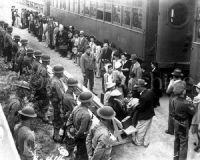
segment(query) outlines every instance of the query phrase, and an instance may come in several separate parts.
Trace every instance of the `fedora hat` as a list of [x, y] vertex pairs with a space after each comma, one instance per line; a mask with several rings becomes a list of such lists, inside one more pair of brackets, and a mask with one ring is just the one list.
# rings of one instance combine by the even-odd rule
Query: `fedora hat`
[[63, 73], [64, 71], [64, 67], [61, 65], [59, 64], [53, 67], [53, 72], [56, 73]]
[[199, 89], [200, 89], [200, 81], [198, 84], [194, 85], [196, 87]]
[[107, 83], [106, 84], [106, 88], [109, 89], [117, 85], [115, 84], [117, 83], [109, 82]]
[[81, 103], [85, 103], [90, 102], [93, 100], [93, 96], [91, 92], [83, 92], [79, 95], [78, 99]]
[[78, 82], [77, 80], [73, 78], [69, 78], [67, 81], [67, 86], [73, 86], [71, 87], [76, 86], [77, 86]]
[[112, 119], [114, 118], [116, 114], [112, 107], [108, 106], [104, 106], [100, 108], [97, 110], [97, 115], [100, 117], [104, 119], [109, 119], [107, 120]]
[[175, 69], [174, 70], [171, 74], [174, 76], [181, 77], [183, 76], [183, 74], [181, 70], [182, 69], [177, 68]]
[[123, 94], [117, 89], [113, 90], [110, 94], [110, 96], [121, 96]]
[[135, 83], [134, 87], [144, 86], [143, 87], [147, 85], [147, 81], [146, 83], [144, 79], [138, 79], [136, 85]]
[[33, 118], [37, 117], [37, 114], [35, 112], [34, 108], [33, 108], [31, 103], [28, 103], [22, 110], [18, 111], [18, 113], [24, 116], [28, 117]]

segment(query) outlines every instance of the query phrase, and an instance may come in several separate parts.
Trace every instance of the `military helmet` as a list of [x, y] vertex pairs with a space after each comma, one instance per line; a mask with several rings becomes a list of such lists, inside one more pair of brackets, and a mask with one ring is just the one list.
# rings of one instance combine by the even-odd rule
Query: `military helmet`
[[7, 30], [8, 33], [12, 33], [13, 29], [13, 27], [9, 26], [8, 25]]
[[81, 103], [85, 103], [90, 102], [93, 100], [93, 96], [91, 92], [83, 92], [79, 95], [78, 99]]
[[37, 57], [41, 57], [42, 56], [42, 52], [38, 50], [37, 49], [34, 53], [34, 56]]
[[14, 40], [20, 40], [20, 36], [18, 35], [14, 35]]
[[76, 86], [77, 86], [78, 82], [77, 80], [73, 78], [69, 78], [67, 81], [67, 86], [73, 86], [71, 87]]
[[97, 110], [97, 115], [102, 118], [105, 119], [113, 119], [114, 118], [116, 114], [112, 107], [108, 106], [104, 106], [102, 107]]
[[28, 82], [24, 81], [19, 81], [14, 84], [13, 85], [18, 87], [30, 90], [30, 86]]
[[28, 48], [26, 52], [27, 52], [27, 56], [30, 57], [32, 57], [34, 53], [34, 50], [32, 48]]
[[64, 67], [63, 66], [59, 64], [59, 65], [54, 66], [53, 68], [53, 72], [56, 73], [63, 73], [64, 71]]
[[50, 62], [50, 56], [46, 55], [42, 55], [41, 58], [42, 62]]
[[28, 42], [28, 40], [26, 39], [21, 39], [21, 43], [23, 44], [27, 44]]
[[22, 110], [18, 111], [19, 114], [27, 117], [33, 118], [37, 117], [37, 114], [35, 112], [34, 108], [33, 108], [31, 103], [30, 103], [26, 104], [26, 105]]

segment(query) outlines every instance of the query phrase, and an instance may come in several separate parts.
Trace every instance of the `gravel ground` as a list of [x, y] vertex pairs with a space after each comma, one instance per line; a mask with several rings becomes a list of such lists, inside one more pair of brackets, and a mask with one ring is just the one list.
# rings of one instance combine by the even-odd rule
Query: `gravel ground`
[[[130, 143], [122, 145], [117, 146], [113, 148], [112, 159], [115, 160], [147, 160], [145, 159], [154, 160], [173, 160], [173, 148], [174, 136], [166, 135], [164, 132], [167, 126], [168, 104], [168, 99], [169, 98], [165, 97], [161, 99], [161, 107], [155, 109], [156, 115], [153, 120], [151, 131], [151, 143], [148, 148], [141, 147], [137, 147]], [[37, 39], [27, 32], [27, 29], [22, 29], [14, 28], [13, 36], [15, 34], [21, 35], [20, 36], [29, 40], [29, 46], [36, 50], [41, 50], [45, 54], [50, 55], [51, 59], [51, 65], [53, 66], [59, 63], [63, 65], [66, 70], [76, 78], [81, 84], [83, 80], [80, 68], [73, 63], [72, 61], [65, 58], [61, 58], [58, 53], [53, 50], [46, 48], [44, 42], [38, 42]], [[46, 150], [53, 150], [50, 152], [54, 153], [56, 145], [50, 146], [53, 144], [48, 136], [51, 135], [51, 126], [45, 126], [48, 128], [43, 129], [44, 127], [42, 123], [38, 130], [41, 140], [43, 139], [41, 149], [43, 153]], [[0, 6], [0, 10], [2, 14], [0, 15], [0, 19], [2, 19], [10, 22], [11, 17], [10, 9], [12, 3], [9, 3], [9, 1], [1, 1], [4, 2]], [[189, 143], [188, 160], [200, 160], [200, 154], [193, 153], [193, 145], [194, 137], [190, 135]], [[101, 79], [95, 79], [94, 92], [100, 94], [101, 92]], [[48, 137], [41, 137], [46, 134]], [[20, 6], [16, 7], [20, 9]], [[36, 122], [39, 124], [41, 122]], [[46, 129], [49, 131], [47, 133]]]

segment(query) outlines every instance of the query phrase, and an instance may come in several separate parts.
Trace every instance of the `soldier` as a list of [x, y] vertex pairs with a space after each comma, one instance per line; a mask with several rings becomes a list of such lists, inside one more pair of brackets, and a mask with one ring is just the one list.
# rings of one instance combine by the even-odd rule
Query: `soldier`
[[4, 41], [4, 39], [5, 31], [3, 27], [4, 25], [4, 21], [0, 21], [0, 57], [4, 56], [3, 55]]
[[174, 135], [174, 120], [173, 120], [171, 112], [172, 112], [172, 105], [174, 97], [175, 97], [173, 93], [173, 88], [175, 83], [182, 80], [181, 79], [181, 78], [183, 75], [181, 70], [177, 68], [177, 70], [176, 68], [172, 74], [173, 78], [174, 79], [171, 79], [167, 89], [166, 92], [166, 93], [170, 95], [169, 102], [169, 110], [168, 125], [168, 129], [164, 132], [168, 134]]
[[33, 160], [35, 155], [35, 135], [34, 131], [31, 130], [31, 122], [33, 119], [34, 118], [38, 116], [36, 114], [30, 103], [28, 103], [22, 110], [18, 111], [21, 117], [21, 123], [17, 124], [15, 127], [14, 133], [15, 137], [16, 146], [18, 150], [19, 154], [21, 158], [21, 160]]
[[[37, 109], [37, 113], [39, 118], [41, 118], [44, 122], [48, 122], [47, 112], [49, 107], [49, 98], [47, 94], [47, 85], [49, 82], [50, 77], [49, 77], [47, 69], [47, 65], [49, 65], [50, 61], [50, 56], [44, 55], [41, 57], [42, 63], [43, 64], [40, 64], [37, 70], [38, 82], [38, 86], [36, 86], [35, 90], [35, 94], [34, 96], [36, 101], [35, 106]], [[37, 82], [37, 79], [36, 80]]]
[[67, 123], [67, 127], [70, 127], [68, 133], [69, 136], [70, 134], [73, 139], [74, 137], [75, 146], [77, 147], [77, 151], [75, 157], [76, 160], [88, 160], [88, 158], [86, 146], [86, 137], [88, 133], [90, 126], [92, 122], [92, 116], [89, 111], [89, 107], [91, 106], [93, 98], [93, 96], [91, 92], [83, 92], [79, 95], [78, 99], [81, 103], [79, 106], [75, 107], [70, 116]]
[[14, 35], [13, 43], [12, 52], [12, 61], [13, 65], [12, 66], [12, 70], [18, 72], [19, 69], [18, 68], [17, 63], [16, 65], [17, 55], [19, 50], [19, 46], [20, 36], [18, 35]]
[[18, 121], [18, 119], [17, 112], [21, 109], [22, 109], [25, 102], [25, 98], [30, 92], [30, 88], [28, 83], [24, 81], [20, 81], [17, 83], [13, 85], [17, 86], [16, 95], [15, 93], [14, 97], [10, 97], [10, 99], [8, 105], [4, 108], [4, 112], [8, 122], [11, 131], [13, 134], [14, 127]]
[[98, 117], [99, 115], [100, 123], [90, 130], [86, 140], [87, 153], [88, 153], [89, 160], [111, 160], [112, 143], [113, 143], [115, 137], [112, 134], [109, 130], [109, 126], [110, 127], [112, 123], [112, 119], [115, 117], [115, 113], [112, 107], [108, 106], [104, 106], [104, 107], [98, 109], [97, 112]]
[[21, 46], [22, 44], [21, 48], [20, 48], [16, 58], [16, 62], [17, 62], [20, 74], [21, 75], [22, 75], [23, 69], [23, 65], [24, 57], [26, 54], [27, 47], [28, 41], [29, 40], [23, 39], [21, 41]]
[[172, 115], [174, 119], [174, 132], [175, 136], [174, 147], [174, 160], [185, 160], [187, 159], [188, 141], [189, 124], [189, 120], [191, 115], [194, 115], [195, 111], [193, 104], [185, 98], [186, 92], [186, 86], [184, 82], [182, 81], [178, 81], [180, 82], [175, 83], [173, 89], [173, 93], [178, 97], [174, 98], [174, 101], [172, 105]]
[[29, 81], [30, 80], [30, 76], [32, 73], [33, 58], [34, 50], [30, 48], [28, 49], [27, 50], [26, 56], [24, 56], [24, 60], [22, 64], [23, 70], [23, 75], [24, 75], [26, 80]]
[[8, 67], [10, 70], [11, 66], [12, 54], [12, 42], [13, 44], [12, 40], [12, 36], [11, 34], [13, 30], [13, 28], [9, 26], [7, 28], [7, 33], [5, 34], [4, 45], [4, 56], [6, 64], [8, 61]]
[[63, 76], [64, 69], [62, 65], [55, 65], [53, 69], [54, 75], [50, 81], [50, 86], [48, 92], [51, 103], [54, 109], [54, 118], [53, 122], [54, 132], [53, 138], [55, 142], [59, 142], [60, 140], [59, 131], [63, 124], [61, 116], [62, 110], [61, 106], [63, 98], [64, 92], [65, 92], [64, 85], [61, 79]]
[[41, 63], [40, 64], [42, 53], [42, 52], [38, 50], [37, 50], [34, 52], [34, 56], [35, 58], [33, 62], [33, 66], [31, 67], [33, 67], [33, 71], [37, 72], [39, 67], [40, 67]]

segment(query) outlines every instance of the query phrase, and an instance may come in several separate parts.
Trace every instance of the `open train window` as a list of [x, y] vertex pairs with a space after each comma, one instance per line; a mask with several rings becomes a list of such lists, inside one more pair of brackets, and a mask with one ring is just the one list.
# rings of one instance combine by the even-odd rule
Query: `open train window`
[[185, 4], [181, 3], [177, 3], [175, 4], [170, 8], [169, 13], [169, 21], [172, 25], [179, 26], [184, 25], [187, 21], [188, 17], [188, 13], [187, 6]]

